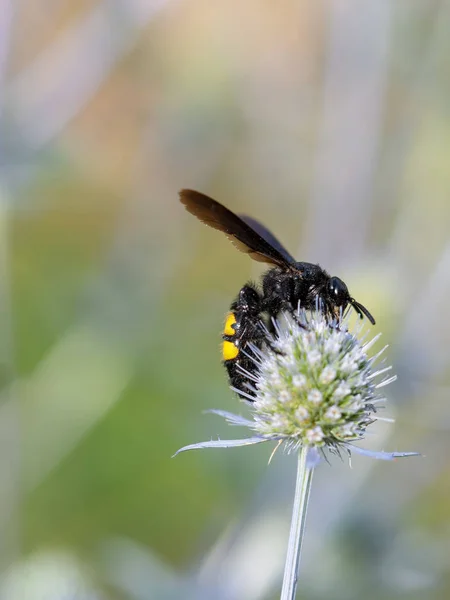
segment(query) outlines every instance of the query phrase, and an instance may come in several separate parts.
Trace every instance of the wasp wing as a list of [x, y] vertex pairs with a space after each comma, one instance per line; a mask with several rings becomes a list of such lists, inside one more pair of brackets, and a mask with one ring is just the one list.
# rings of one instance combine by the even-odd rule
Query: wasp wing
[[[180, 191], [180, 200], [187, 210], [208, 226], [223, 232], [238, 249], [247, 254], [256, 261], [268, 263], [283, 267], [292, 266], [293, 259], [286, 253], [282, 252], [250, 225], [231, 211], [213, 199], [197, 191], [184, 189]], [[278, 241], [276, 246], [281, 247]]]
[[255, 219], [246, 215], [239, 214], [239, 217], [265, 240], [284, 257], [286, 263], [295, 263], [296, 261], [273, 234], [261, 223]]

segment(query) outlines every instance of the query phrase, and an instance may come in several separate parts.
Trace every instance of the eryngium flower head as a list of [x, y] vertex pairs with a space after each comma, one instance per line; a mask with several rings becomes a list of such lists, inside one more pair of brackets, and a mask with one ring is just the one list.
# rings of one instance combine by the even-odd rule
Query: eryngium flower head
[[330, 322], [319, 309], [311, 313], [300, 309], [294, 317], [284, 313], [274, 324], [274, 334], [267, 332], [266, 343], [259, 347], [249, 344], [243, 351], [253, 360], [255, 369], [250, 372], [240, 369], [247, 380], [243, 389], [233, 389], [250, 407], [252, 419], [219, 410], [210, 411], [224, 417], [230, 424], [247, 427], [253, 431], [253, 437], [237, 440], [213, 440], [187, 446], [178, 451], [211, 447], [233, 447], [273, 440], [286, 443], [288, 450], [306, 446], [317, 452], [327, 450], [338, 454], [340, 450], [353, 451], [386, 460], [418, 454], [399, 452], [374, 452], [352, 445], [363, 438], [368, 426], [379, 418], [376, 406], [386, 399], [379, 394], [380, 388], [395, 380], [395, 376], [385, 377], [391, 367], [374, 368], [374, 364], [386, 347], [372, 357], [368, 352], [380, 335], [365, 343], [356, 334], [349, 332], [346, 319]]
[[[255, 397], [252, 408], [254, 422], [253, 429], [262, 436], [286, 438], [295, 445], [305, 445], [317, 447], [330, 446], [335, 447], [343, 442], [355, 441], [363, 437], [367, 427], [375, 420], [375, 405], [384, 399], [378, 393], [379, 387], [393, 381], [394, 377], [375, 383], [377, 375], [386, 372], [386, 368], [377, 371], [373, 369], [374, 358], [370, 358], [366, 352], [375, 340], [363, 345], [343, 324], [329, 323], [318, 311], [309, 317], [302, 311], [298, 321], [288, 318], [285, 325], [275, 324], [276, 335], [268, 339], [269, 345], [263, 351], [253, 347], [254, 358], [258, 366], [258, 373], [251, 383]], [[246, 395], [245, 390], [241, 390], [241, 395]]]

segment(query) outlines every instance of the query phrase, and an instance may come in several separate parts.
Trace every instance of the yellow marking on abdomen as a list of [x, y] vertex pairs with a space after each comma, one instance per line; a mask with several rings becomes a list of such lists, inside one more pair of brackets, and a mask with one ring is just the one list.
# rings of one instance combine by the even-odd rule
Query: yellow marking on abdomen
[[231, 326], [236, 323], [236, 319], [235, 314], [231, 312], [227, 316], [225, 324], [223, 333], [226, 335], [231, 336], [235, 335], [235, 329]]
[[239, 353], [239, 350], [237, 346], [231, 342], [225, 340], [223, 343], [222, 348], [223, 360], [226, 361], [231, 360], [237, 357]]

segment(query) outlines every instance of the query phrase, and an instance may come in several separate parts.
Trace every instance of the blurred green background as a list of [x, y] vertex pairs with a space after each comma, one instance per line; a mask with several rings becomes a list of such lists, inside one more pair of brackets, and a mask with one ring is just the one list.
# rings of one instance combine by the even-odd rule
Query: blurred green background
[[450, 1], [359, 0], [210, 2], [206, 0], [0, 1], [0, 377], [0, 599], [5, 600], [258, 600], [278, 598], [291, 507], [295, 460], [280, 454], [267, 468], [268, 446], [171, 456], [180, 446], [218, 436], [238, 437], [240, 432], [201, 412], [210, 407], [246, 413], [227, 387], [219, 352], [223, 316], [242, 283], [260, 276], [261, 268], [236, 251], [223, 236], [200, 225], [179, 206], [176, 192], [184, 186], [199, 189], [238, 211], [258, 216], [300, 260], [318, 262], [347, 282], [353, 295], [373, 312], [399, 381], [388, 388], [387, 415], [396, 416], [396, 424], [380, 426], [367, 447], [421, 451], [425, 458], [384, 464], [355, 456], [352, 470], [337, 461], [319, 468], [314, 481], [298, 596], [307, 599], [444, 599], [450, 597], [450, 371], [448, 302], [450, 287]]

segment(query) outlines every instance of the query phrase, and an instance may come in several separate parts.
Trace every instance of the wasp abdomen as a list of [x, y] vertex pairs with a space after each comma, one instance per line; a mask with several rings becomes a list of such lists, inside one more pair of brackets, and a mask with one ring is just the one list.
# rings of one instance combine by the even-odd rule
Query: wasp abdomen
[[225, 323], [224, 330], [223, 332], [224, 336], [228, 336], [233, 337], [236, 333], [236, 316], [234, 312], [230, 312], [227, 316]]
[[236, 329], [237, 320], [234, 312], [230, 312], [227, 316], [223, 332], [222, 355], [224, 361], [228, 361], [233, 360], [237, 358], [239, 354], [239, 341]]
[[222, 356], [228, 375], [231, 386], [235, 388], [246, 392], [248, 399], [254, 396], [254, 391], [249, 386], [249, 378], [254, 377], [257, 371], [257, 364], [253, 356], [253, 351], [248, 347], [249, 343], [255, 346], [260, 347], [265, 336], [261, 318], [261, 297], [257, 289], [253, 286], [248, 284], [241, 289], [226, 318], [222, 336]]

